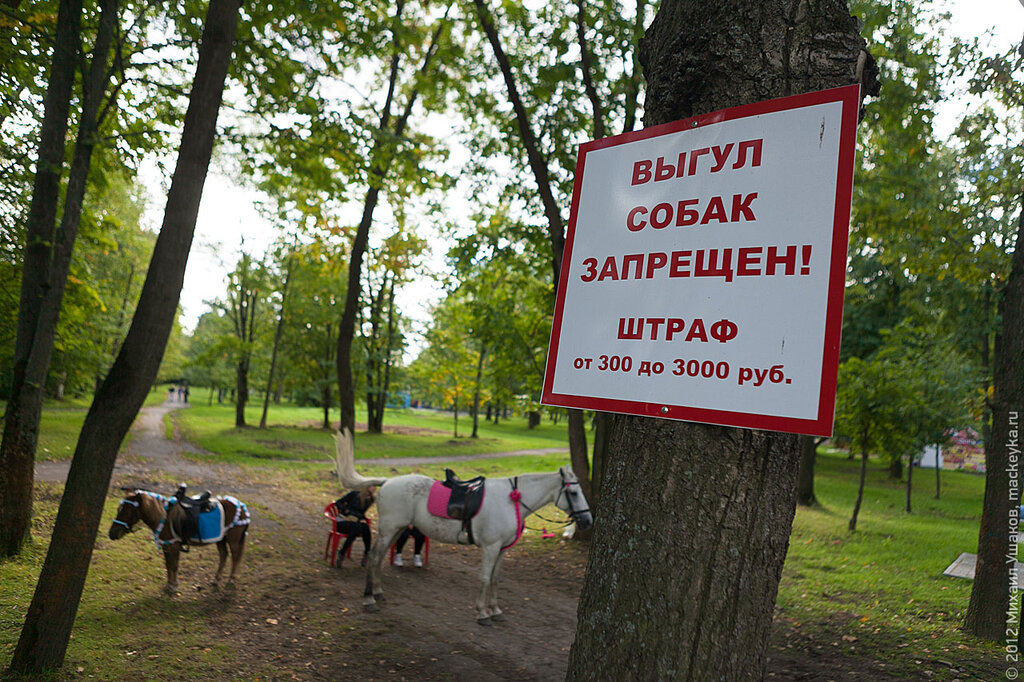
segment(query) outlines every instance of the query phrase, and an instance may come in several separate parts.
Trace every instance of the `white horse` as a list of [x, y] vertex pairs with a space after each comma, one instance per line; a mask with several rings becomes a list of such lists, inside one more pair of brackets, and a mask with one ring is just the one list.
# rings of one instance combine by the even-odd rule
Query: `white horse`
[[[496, 589], [503, 550], [514, 544], [521, 535], [526, 517], [547, 504], [553, 503], [567, 514], [581, 529], [592, 525], [592, 517], [576, 476], [568, 467], [562, 467], [557, 472], [525, 474], [506, 479], [487, 479], [480, 511], [472, 520], [472, 543], [482, 548], [481, 589], [475, 604], [478, 624], [485, 625], [505, 619], [497, 603]], [[428, 499], [434, 481], [426, 476], [411, 474], [388, 478], [365, 478], [355, 473], [352, 437], [347, 431], [343, 435], [335, 434], [338, 474], [344, 487], [353, 488], [380, 485], [378, 496], [378, 534], [370, 554], [364, 600], [364, 611], [378, 611], [376, 600], [383, 597], [380, 575], [380, 564], [387, 551], [404, 528], [413, 524], [429, 538], [454, 544], [470, 544], [461, 521], [435, 516], [428, 511]]]

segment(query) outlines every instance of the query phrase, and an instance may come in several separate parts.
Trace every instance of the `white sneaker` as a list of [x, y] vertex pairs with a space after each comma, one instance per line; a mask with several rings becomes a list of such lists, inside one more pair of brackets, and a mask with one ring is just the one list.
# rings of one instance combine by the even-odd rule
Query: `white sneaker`
[[396, 553], [394, 557], [393, 564], [394, 566], [398, 567], [402, 567], [403, 565], [403, 560], [401, 554]]
[[419, 554], [415, 554], [413, 558], [413, 563], [414, 567], [423, 567], [423, 562], [421, 557]]

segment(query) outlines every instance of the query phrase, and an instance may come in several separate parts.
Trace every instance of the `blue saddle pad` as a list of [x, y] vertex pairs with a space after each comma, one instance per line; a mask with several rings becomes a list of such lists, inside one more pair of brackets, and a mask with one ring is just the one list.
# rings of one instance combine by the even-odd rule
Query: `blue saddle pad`
[[220, 541], [223, 537], [224, 533], [223, 512], [223, 506], [218, 502], [214, 509], [200, 514], [198, 524], [198, 537], [192, 540], [206, 543], [211, 543]]

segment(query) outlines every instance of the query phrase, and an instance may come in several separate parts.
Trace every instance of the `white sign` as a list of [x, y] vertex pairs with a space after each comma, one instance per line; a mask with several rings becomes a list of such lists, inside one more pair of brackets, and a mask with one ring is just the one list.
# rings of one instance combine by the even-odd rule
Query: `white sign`
[[818, 435], [831, 435], [841, 327], [859, 88], [851, 86], [734, 108], [581, 145], [542, 400], [546, 404]]

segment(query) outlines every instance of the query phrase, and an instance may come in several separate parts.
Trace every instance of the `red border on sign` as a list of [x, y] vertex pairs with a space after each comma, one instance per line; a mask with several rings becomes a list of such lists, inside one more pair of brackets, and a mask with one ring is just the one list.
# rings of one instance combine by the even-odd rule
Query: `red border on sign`
[[[857, 117], [860, 101], [858, 84], [744, 105], [590, 142], [580, 145], [569, 220], [564, 249], [541, 402], [548, 405], [597, 410], [731, 426], [825, 436], [832, 435], [841, 334], [843, 303], [851, 205]], [[841, 101], [842, 107], [831, 257], [829, 276], [818, 412], [816, 419], [805, 419], [614, 399], [552, 393], [552, 387], [559, 344], [566, 289], [572, 257], [583, 174], [588, 152], [732, 120], [823, 104]]]

